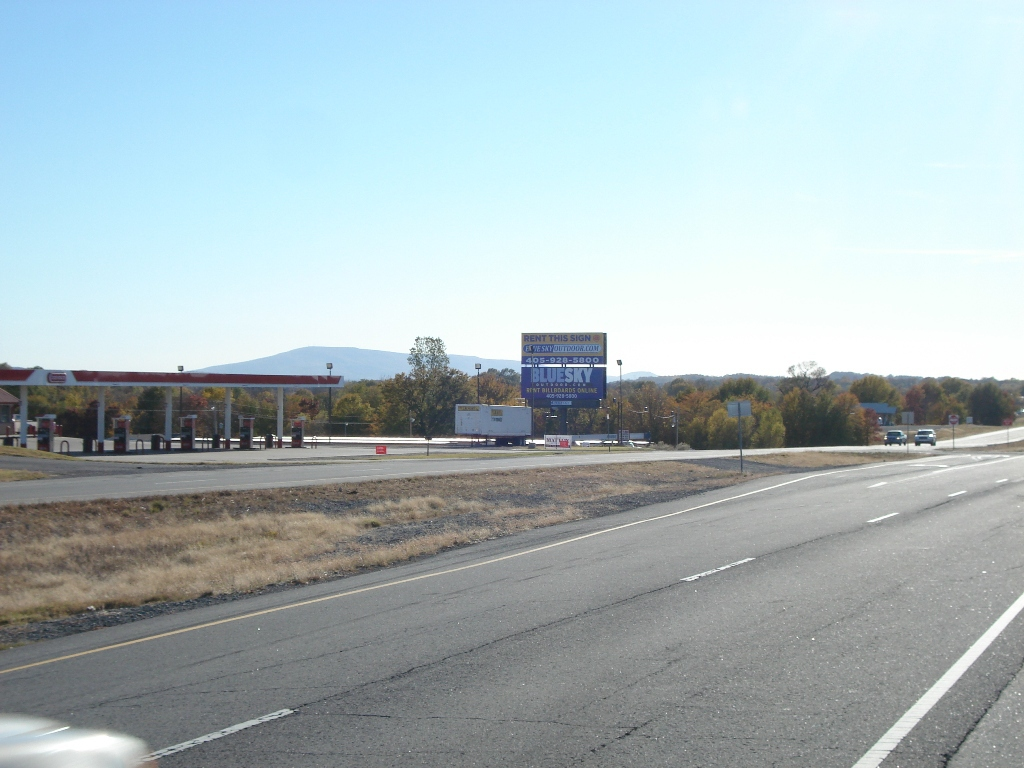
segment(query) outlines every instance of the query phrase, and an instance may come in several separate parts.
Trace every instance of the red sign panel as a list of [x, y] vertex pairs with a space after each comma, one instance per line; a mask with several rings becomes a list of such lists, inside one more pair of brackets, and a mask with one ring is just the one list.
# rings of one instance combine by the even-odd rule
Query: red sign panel
[[1013, 422], [1013, 420], [1009, 418], [1005, 418], [1004, 420], [1003, 418], [1003, 425], [1006, 426], [1010, 426]]
[[386, 445], [378, 445], [375, 449], [376, 455], [386, 455], [387, 451]]
[[959, 416], [954, 414], [949, 416], [949, 424], [954, 426], [958, 424], [959, 422]]
[[47, 382], [53, 384], [61, 384], [66, 383], [67, 379], [67, 374], [63, 372], [48, 372], [47, 375]]

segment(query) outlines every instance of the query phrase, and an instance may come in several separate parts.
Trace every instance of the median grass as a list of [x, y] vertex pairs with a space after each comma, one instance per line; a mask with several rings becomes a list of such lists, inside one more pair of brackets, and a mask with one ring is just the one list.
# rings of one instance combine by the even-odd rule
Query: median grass
[[922, 459], [922, 454], [913, 450], [908, 454], [905, 447], [894, 446], [888, 450], [873, 452], [840, 452], [818, 451], [792, 452], [772, 454], [760, 454], [749, 456], [748, 461], [780, 467], [793, 468], [816, 468], [852, 466], [883, 462]]
[[529, 529], [675, 499], [740, 482], [751, 476], [677, 461], [583, 467], [561, 467], [380, 481], [301, 488], [212, 493], [154, 498], [26, 505], [0, 508], [0, 625], [38, 621], [82, 612], [251, 591], [281, 583], [306, 583], [390, 565], [450, 548]]
[[40, 451], [33, 449], [28, 449], [15, 446], [0, 446], [0, 456], [9, 456], [25, 458], [46, 459], [50, 459], [60, 461], [80, 461], [79, 458], [62, 454], [58, 452]]
[[26, 470], [16, 470], [0, 469], [0, 482], [5, 482], [25, 480], [43, 479], [51, 476], [42, 472]]

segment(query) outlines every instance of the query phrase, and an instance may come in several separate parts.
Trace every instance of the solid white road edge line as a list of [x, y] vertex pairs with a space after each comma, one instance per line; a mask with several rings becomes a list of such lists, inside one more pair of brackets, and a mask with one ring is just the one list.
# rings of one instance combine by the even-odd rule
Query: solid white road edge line
[[873, 523], [896, 516], [900, 513], [891, 513], [886, 515], [866, 521], [868, 523]]
[[955, 497], [961, 495], [968, 493], [965, 489], [960, 491], [949, 494], [948, 495], [949, 498]]
[[750, 557], [720, 567], [687, 577], [679, 580], [683, 582], [691, 582], [699, 579], [734, 567], [740, 565], [753, 561], [756, 558]]
[[284, 709], [247, 721], [165, 748], [149, 754], [143, 758], [143, 762], [151, 762], [173, 754], [181, 752], [204, 743], [219, 739], [232, 734], [294, 713], [293, 709]]
[[1003, 483], [1008, 482], [1008, 478], [1004, 478], [996, 481], [996, 484], [1000, 484]]
[[867, 487], [870, 489], [880, 487], [885, 485], [888, 484], [887, 481], [882, 481]]
[[852, 768], [877, 768], [903, 739], [970, 667], [1024, 608], [1024, 594], [1022, 594], [968, 650], [882, 737]]

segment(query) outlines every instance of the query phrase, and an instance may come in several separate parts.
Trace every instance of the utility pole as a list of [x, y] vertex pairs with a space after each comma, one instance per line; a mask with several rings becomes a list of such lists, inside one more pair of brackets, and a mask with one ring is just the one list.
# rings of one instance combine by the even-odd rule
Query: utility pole
[[478, 406], [481, 402], [480, 393], [480, 379], [481, 363], [477, 362], [475, 365], [476, 374], [477, 396], [477, 402]]

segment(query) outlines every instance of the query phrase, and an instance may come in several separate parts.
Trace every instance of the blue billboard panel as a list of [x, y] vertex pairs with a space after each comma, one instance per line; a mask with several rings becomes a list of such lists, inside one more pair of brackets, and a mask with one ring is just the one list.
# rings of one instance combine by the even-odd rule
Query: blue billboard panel
[[522, 367], [521, 396], [536, 407], [557, 406], [584, 407], [597, 407], [596, 401], [604, 398], [606, 389], [606, 369], [599, 367]]

